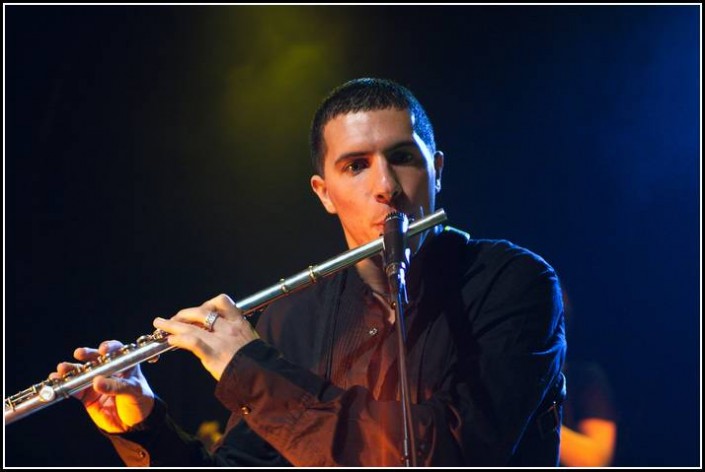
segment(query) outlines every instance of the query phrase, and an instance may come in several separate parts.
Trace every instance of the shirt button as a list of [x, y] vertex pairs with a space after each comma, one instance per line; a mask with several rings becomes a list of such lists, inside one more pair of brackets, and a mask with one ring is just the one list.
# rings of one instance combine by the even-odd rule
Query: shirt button
[[248, 406], [246, 405], [242, 405], [240, 409], [243, 416], [250, 414], [251, 410], [252, 409]]
[[138, 453], [139, 458], [144, 459], [146, 456], [146, 452], [144, 450], [140, 450]]
[[368, 334], [371, 336], [376, 336], [374, 335], [378, 334], [378, 330], [375, 326], [368, 331]]

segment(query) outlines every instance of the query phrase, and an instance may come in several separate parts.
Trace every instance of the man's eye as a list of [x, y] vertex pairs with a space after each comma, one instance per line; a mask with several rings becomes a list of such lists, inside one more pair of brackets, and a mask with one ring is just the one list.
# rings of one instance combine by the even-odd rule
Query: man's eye
[[357, 173], [364, 169], [366, 166], [366, 164], [364, 160], [356, 160], [351, 162], [345, 167], [345, 171], [353, 173]]
[[390, 161], [394, 164], [404, 164], [408, 163], [413, 162], [415, 158], [414, 154], [407, 152], [398, 152], [391, 155]]

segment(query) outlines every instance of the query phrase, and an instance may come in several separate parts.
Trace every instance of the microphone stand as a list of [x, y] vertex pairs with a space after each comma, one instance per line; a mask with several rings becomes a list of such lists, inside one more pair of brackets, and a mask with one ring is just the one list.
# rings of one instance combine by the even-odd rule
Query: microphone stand
[[407, 372], [406, 349], [406, 334], [404, 308], [408, 301], [406, 287], [405, 273], [407, 265], [406, 232], [408, 221], [403, 213], [392, 213], [386, 218], [384, 238], [385, 270], [389, 282], [395, 314], [398, 351], [398, 362], [403, 434], [402, 459], [405, 467], [417, 467], [416, 449], [412, 418], [410, 392]]
[[403, 279], [397, 289], [392, 288], [393, 302], [395, 310], [396, 328], [398, 347], [399, 377], [401, 396], [402, 418], [404, 435], [403, 442], [403, 462], [406, 467], [416, 467], [416, 453], [414, 433], [413, 428], [411, 407], [408, 378], [407, 373], [406, 350], [406, 333], [403, 307], [406, 300], [406, 288]]

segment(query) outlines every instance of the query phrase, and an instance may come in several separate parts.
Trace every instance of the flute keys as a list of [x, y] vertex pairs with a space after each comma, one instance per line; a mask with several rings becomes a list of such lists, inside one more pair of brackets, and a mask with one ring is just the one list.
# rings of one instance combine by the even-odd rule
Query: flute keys
[[54, 400], [56, 396], [56, 392], [55, 391], [51, 386], [47, 385], [46, 385], [39, 390], [38, 395], [39, 399], [43, 402], [50, 402]]
[[81, 369], [82, 371], [82, 367], [80, 368], [74, 369], [67, 372], [62, 376], [62, 379], [65, 380], [74, 377]]
[[127, 345], [122, 346], [117, 352], [121, 355], [126, 354], [131, 351], [137, 348], [137, 346], [135, 343], [131, 343]]
[[166, 339], [169, 335], [169, 333], [165, 331], [158, 329], [156, 329], [151, 336], [152, 340], [157, 341], [161, 341]]

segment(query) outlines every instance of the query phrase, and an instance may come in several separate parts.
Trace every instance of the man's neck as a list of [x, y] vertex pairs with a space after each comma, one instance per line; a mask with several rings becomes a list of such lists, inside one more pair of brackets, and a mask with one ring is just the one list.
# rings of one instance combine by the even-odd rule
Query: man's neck
[[378, 256], [366, 258], [355, 265], [361, 278], [366, 284], [370, 286], [372, 290], [378, 293], [383, 294], [388, 297], [389, 293], [389, 285], [383, 267], [382, 259]]

